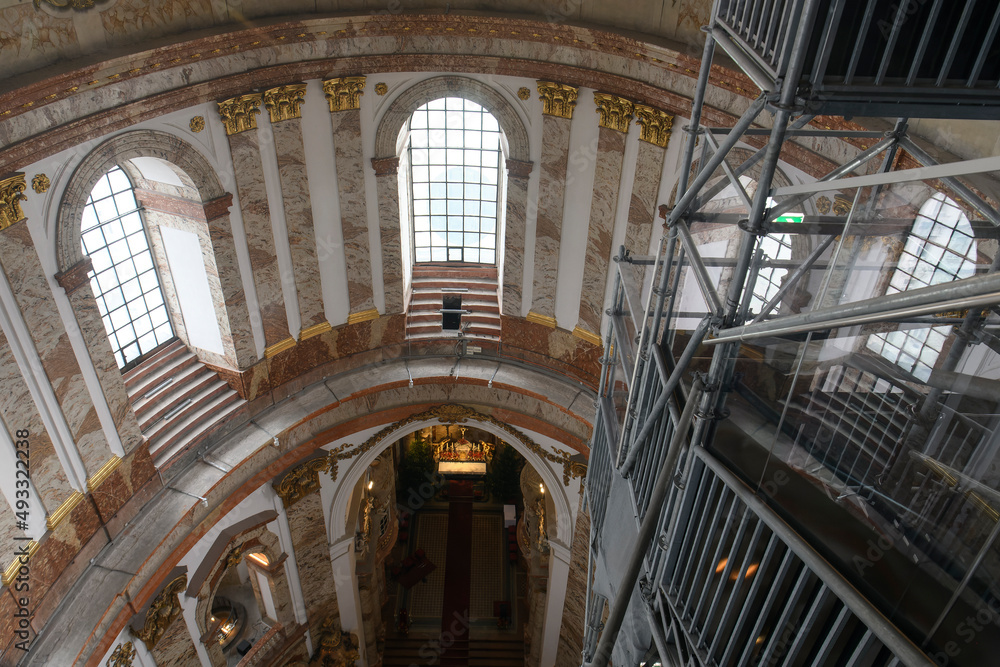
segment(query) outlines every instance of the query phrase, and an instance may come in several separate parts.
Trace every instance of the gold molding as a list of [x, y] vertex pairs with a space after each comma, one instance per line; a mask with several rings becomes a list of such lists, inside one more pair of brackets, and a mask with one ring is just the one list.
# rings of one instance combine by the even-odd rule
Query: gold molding
[[265, 348], [264, 355], [267, 360], [286, 350], [290, 349], [298, 343], [295, 338], [290, 337]]
[[518, 429], [489, 415], [484, 414], [466, 406], [455, 404], [441, 404], [423, 412], [411, 415], [388, 426], [373, 435], [361, 445], [356, 447], [349, 443], [345, 443], [329, 452], [327, 459], [329, 465], [328, 470], [332, 481], [336, 481], [338, 473], [338, 463], [355, 457], [366, 452], [400, 429], [410, 424], [436, 419], [441, 423], [449, 424], [466, 423], [470, 419], [491, 424], [508, 433], [523, 444], [536, 455], [549, 461], [563, 466], [563, 486], [568, 486], [571, 478], [580, 478], [586, 474], [586, 466], [572, 460], [572, 455], [557, 448], [553, 454]]
[[526, 87], [520, 87], [517, 92], [517, 97], [523, 101], [527, 101], [531, 95], [530, 89]]
[[356, 109], [360, 109], [360, 97], [363, 93], [366, 77], [362, 76], [332, 78], [323, 82], [323, 89], [329, 104], [330, 111], [335, 112]]
[[135, 648], [132, 642], [125, 642], [127, 643], [118, 645], [106, 664], [107, 667], [132, 667], [134, 658], [136, 654]]
[[378, 96], [383, 96], [388, 93], [388, 88], [387, 84], [383, 82], [380, 82], [375, 84], [374, 90]]
[[319, 324], [314, 325], [301, 330], [299, 334], [299, 340], [301, 341], [321, 334], [332, 329], [332, 325], [326, 321]]
[[640, 139], [647, 142], [663, 148], [668, 147], [674, 117], [667, 113], [649, 106], [640, 104], [634, 104], [634, 111], [637, 123], [640, 127]]
[[578, 326], [575, 326], [572, 332], [573, 335], [594, 345], [599, 347], [603, 344], [600, 336], [587, 330], [583, 329]]
[[187, 574], [182, 574], [167, 585], [154, 599], [147, 611], [143, 628], [139, 631], [129, 628], [130, 634], [134, 637], [141, 639], [149, 650], [152, 650], [161, 638], [166, 630], [181, 613], [181, 606], [177, 595], [187, 587]]
[[306, 84], [300, 83], [280, 86], [266, 90], [263, 94], [263, 100], [269, 114], [271, 124], [287, 120], [301, 118], [301, 106], [304, 102], [306, 91]]
[[379, 312], [375, 307], [367, 310], [349, 314], [347, 322], [349, 324], [354, 324], [379, 318]]
[[287, 474], [277, 483], [272, 485], [276, 492], [281, 498], [286, 509], [318, 490], [320, 486], [319, 477], [319, 472], [328, 472], [330, 467], [330, 460], [326, 457], [313, 459], [295, 468]]
[[87, 480], [87, 487], [89, 492], [94, 492], [121, 463], [123, 459], [115, 455]]
[[199, 133], [203, 131], [206, 127], [205, 120], [203, 116], [198, 115], [191, 118], [189, 122], [189, 129], [195, 133]]
[[23, 194], [27, 186], [24, 173], [20, 172], [0, 181], [0, 230], [4, 229], [25, 218], [20, 202], [28, 198]]
[[54, 530], [59, 524], [76, 506], [85, 497], [80, 491], [76, 491], [53, 512], [49, 514], [46, 520], [46, 525], [49, 530]]
[[846, 216], [851, 210], [853, 203], [853, 199], [840, 194], [835, 194], [832, 206], [833, 214], [837, 216]]
[[[19, 555], [7, 567], [2, 574], [2, 586], [9, 586], [14, 580], [18, 572], [21, 565]], [[38, 550], [39, 546], [38, 542], [32, 540], [27, 542], [27, 558], [30, 560]]]
[[243, 559], [251, 547], [245, 547], [243, 542], [241, 543], [229, 551], [225, 558], [224, 566], [224, 570], [228, 570], [238, 565]]
[[218, 103], [220, 116], [224, 124], [227, 137], [245, 131], [257, 129], [256, 115], [260, 113], [259, 107], [263, 96], [259, 93], [251, 93], [228, 99]]
[[529, 311], [525, 319], [528, 321], [536, 323], [551, 328], [556, 328], [556, 319], [553, 317], [542, 315], [533, 311]]
[[616, 95], [594, 92], [594, 99], [596, 106], [596, 112], [600, 115], [599, 123], [600, 127], [627, 133], [633, 114], [633, 103], [629, 100]]
[[540, 98], [543, 104], [542, 114], [571, 119], [578, 95], [578, 89], [572, 86], [545, 81], [537, 81], [537, 86]]

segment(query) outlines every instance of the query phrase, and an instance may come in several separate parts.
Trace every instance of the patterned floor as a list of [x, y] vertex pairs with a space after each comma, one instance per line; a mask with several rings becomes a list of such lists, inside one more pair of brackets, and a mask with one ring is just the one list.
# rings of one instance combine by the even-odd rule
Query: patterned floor
[[409, 612], [411, 617], [421, 617], [440, 618], [442, 613], [442, 596], [446, 566], [446, 556], [448, 521], [448, 513], [422, 513], [417, 516], [416, 541], [416, 548], [422, 548], [427, 556], [437, 567], [427, 578], [427, 583], [418, 583], [410, 591], [410, 605]]
[[470, 599], [471, 615], [472, 619], [493, 617], [493, 601], [506, 599], [504, 592], [504, 577], [507, 566], [503, 559], [504, 537], [502, 515], [494, 513], [487, 514], [474, 514], [472, 521], [473, 540], [472, 545], [472, 567]]

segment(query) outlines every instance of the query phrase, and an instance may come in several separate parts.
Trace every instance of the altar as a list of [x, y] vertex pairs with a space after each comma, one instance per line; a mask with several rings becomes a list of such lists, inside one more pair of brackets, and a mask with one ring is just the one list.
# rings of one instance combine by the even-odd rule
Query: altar
[[455, 440], [448, 438], [434, 444], [434, 458], [436, 462], [438, 473], [448, 477], [481, 477], [486, 474], [488, 462], [492, 459], [494, 445], [485, 441], [471, 442], [465, 438], [466, 428], [461, 428], [461, 438]]

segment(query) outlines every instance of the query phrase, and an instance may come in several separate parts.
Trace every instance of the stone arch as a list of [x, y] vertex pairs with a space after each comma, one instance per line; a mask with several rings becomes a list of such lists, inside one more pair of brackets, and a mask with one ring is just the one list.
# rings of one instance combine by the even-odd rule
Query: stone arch
[[[515, 448], [538, 473], [550, 490], [556, 514], [551, 540], [568, 546], [572, 538], [573, 520], [572, 508], [567, 492], [571, 479], [580, 473], [566, 453], [551, 454], [525, 433], [490, 416], [464, 406], [446, 405], [412, 415], [382, 429], [357, 448], [363, 450], [344, 471], [338, 471], [338, 484], [328, 515], [327, 535], [330, 542], [335, 543], [350, 536], [347, 520], [355, 486], [370, 464], [395, 441], [402, 437], [427, 426], [444, 423], [464, 423], [473, 422], [476, 427], [500, 437]], [[553, 471], [550, 463], [561, 463], [565, 469], [562, 476]]]
[[526, 162], [530, 160], [528, 134], [523, 122], [515, 108], [506, 98], [491, 87], [477, 80], [466, 77], [449, 75], [430, 78], [407, 89], [394, 99], [378, 123], [375, 140], [375, 158], [397, 157], [397, 137], [405, 122], [416, 109], [428, 102], [447, 96], [463, 97], [484, 107], [496, 118], [507, 139], [510, 159]]
[[139, 130], [118, 135], [100, 144], [75, 169], [61, 198], [57, 222], [57, 255], [59, 272], [67, 272], [84, 259], [81, 246], [81, 223], [84, 205], [98, 179], [115, 165], [136, 157], [156, 157], [171, 163], [185, 173], [191, 180], [204, 204], [217, 200], [226, 194], [214, 169], [196, 149], [185, 141], [171, 134], [154, 130]]

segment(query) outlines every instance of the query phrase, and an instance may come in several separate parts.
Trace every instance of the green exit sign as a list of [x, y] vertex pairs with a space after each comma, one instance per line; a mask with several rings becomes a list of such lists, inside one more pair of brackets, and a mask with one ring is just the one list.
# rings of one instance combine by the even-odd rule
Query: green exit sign
[[801, 214], [785, 214], [777, 217], [775, 221], [781, 223], [802, 223], [804, 216]]

